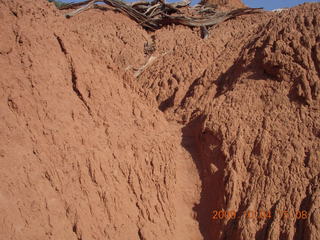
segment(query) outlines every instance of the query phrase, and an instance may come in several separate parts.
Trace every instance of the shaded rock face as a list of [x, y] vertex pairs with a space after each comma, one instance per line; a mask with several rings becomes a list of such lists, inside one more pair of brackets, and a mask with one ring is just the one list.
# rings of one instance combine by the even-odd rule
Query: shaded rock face
[[[19, 0], [9, 1], [0, 0], [0, 223], [0, 239], [81, 239], [196, 240], [297, 239], [318, 240], [320, 235], [320, 161], [320, 70], [320, 4], [307, 4], [279, 13], [264, 13], [236, 18], [210, 29], [210, 37], [204, 40], [200, 38], [199, 30], [178, 26], [170, 26], [150, 34], [128, 18], [117, 12], [90, 10], [68, 20], [47, 1]], [[133, 71], [145, 65], [152, 56], [153, 61], [136, 79]], [[152, 51], [145, 50], [152, 42]]]

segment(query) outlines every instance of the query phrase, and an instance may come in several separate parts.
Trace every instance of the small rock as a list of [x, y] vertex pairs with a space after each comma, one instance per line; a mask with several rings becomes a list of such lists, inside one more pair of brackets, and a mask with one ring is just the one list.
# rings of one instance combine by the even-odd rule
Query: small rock
[[212, 162], [210, 165], [210, 171], [212, 175], [216, 173], [218, 170], [218, 169]]

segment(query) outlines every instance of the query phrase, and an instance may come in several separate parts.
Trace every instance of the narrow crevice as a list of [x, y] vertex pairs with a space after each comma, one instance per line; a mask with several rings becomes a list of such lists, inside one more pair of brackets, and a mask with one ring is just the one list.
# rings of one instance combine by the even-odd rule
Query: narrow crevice
[[10, 9], [10, 12], [16, 17], [18, 17], [18, 15], [17, 11]]
[[78, 228], [76, 223], [74, 224], [73, 225], [72, 230], [75, 235], [77, 236], [77, 240], [82, 240], [82, 238], [81, 234], [78, 233]]
[[75, 223], [72, 228], [72, 230], [77, 236], [77, 225]]
[[319, 184], [320, 174], [319, 174], [313, 178], [309, 183], [309, 184], [306, 189], [305, 193], [305, 197], [301, 202], [299, 210], [300, 213], [305, 212], [307, 216], [306, 218], [302, 218], [296, 219], [295, 226], [295, 233], [293, 239], [296, 240], [311, 239], [309, 233], [310, 235], [310, 230], [309, 228], [311, 211], [314, 199], [313, 197], [316, 192], [317, 192], [319, 188]]
[[142, 234], [140, 227], [138, 230], [138, 234], [139, 240], [145, 240], [145, 239]]
[[[320, 59], [318, 59], [317, 50], [317, 46], [313, 46], [311, 50], [311, 55], [314, 65], [315, 68], [319, 77], [320, 77]], [[320, 47], [318, 48], [319, 50], [320, 48]]]
[[56, 38], [59, 44], [61, 50], [64, 54], [64, 56], [65, 54], [67, 58], [68, 53], [61, 38], [55, 34], [54, 35]]
[[[295, 225], [295, 229], [296, 231], [293, 239], [296, 240], [303, 240], [304, 238], [306, 226], [306, 219], [297, 219]], [[301, 212], [307, 210], [307, 213], [309, 209], [311, 196], [307, 193], [305, 194], [307, 194], [305, 198], [302, 200], [299, 211]]]
[[304, 163], [304, 167], [309, 167], [310, 157], [311, 159], [311, 153], [309, 152], [305, 152]]
[[88, 104], [84, 98], [78, 87], [78, 79], [72, 58], [68, 52], [61, 38], [55, 34], [54, 34], [59, 44], [61, 50], [63, 54], [64, 54], [69, 65], [70, 73], [71, 71], [71, 76], [72, 88], [75, 93], [80, 100], [85, 106], [90, 116], [92, 116], [92, 112]]
[[183, 134], [182, 145], [190, 154], [196, 165], [201, 182], [202, 188], [200, 196], [200, 202], [194, 206], [193, 210], [196, 214], [196, 220], [198, 221], [200, 230], [204, 240], [221, 239], [220, 233], [225, 227], [221, 221], [216, 221], [212, 219], [212, 212], [227, 208], [224, 200], [225, 194], [224, 176], [225, 164], [225, 157], [221, 150], [221, 138], [215, 134], [207, 130], [203, 131], [203, 127], [206, 117], [202, 114], [188, 123], [183, 129]]
[[274, 214], [276, 211], [279, 201], [279, 199], [272, 207], [270, 210], [271, 214], [272, 217], [267, 219], [264, 224], [262, 228], [258, 231], [256, 232], [255, 239], [262, 239], [267, 240], [271, 237], [268, 235], [270, 235], [272, 224], [275, 220], [276, 215]]
[[90, 108], [79, 89], [77, 83], [78, 80], [74, 66], [72, 61], [70, 61], [71, 78], [72, 84], [72, 88], [74, 92], [75, 92], [77, 96], [82, 102], [85, 106], [89, 114], [92, 115], [91, 109]]

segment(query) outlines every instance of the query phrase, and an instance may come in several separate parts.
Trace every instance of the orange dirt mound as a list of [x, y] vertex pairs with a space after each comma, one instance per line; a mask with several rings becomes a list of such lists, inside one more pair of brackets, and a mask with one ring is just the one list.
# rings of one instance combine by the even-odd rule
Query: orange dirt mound
[[[18, 0], [10, 1], [0, 0], [0, 97], [0, 164], [0, 239], [110, 239], [115, 240], [208, 239], [292, 239], [317, 240], [320, 236], [320, 15], [320, 3], [306, 4], [277, 13], [268, 12], [238, 17], [211, 28], [208, 39], [201, 39], [199, 29], [180, 26], [169, 26], [154, 32], [147, 32], [136, 23], [119, 12], [92, 9], [70, 19], [64, 19], [63, 14], [46, 1]], [[239, 7], [240, 1], [229, 1], [235, 7]], [[151, 43], [153, 51], [145, 51]]]
[[204, 4], [217, 5], [215, 6], [222, 7], [236, 8], [240, 8], [245, 7], [245, 5], [241, 0], [202, 0], [201, 3]]

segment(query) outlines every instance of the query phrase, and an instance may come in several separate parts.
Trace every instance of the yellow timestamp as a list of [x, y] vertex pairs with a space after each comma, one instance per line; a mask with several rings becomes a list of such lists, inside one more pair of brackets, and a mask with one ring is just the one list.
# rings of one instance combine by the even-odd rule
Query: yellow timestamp
[[265, 210], [261, 210], [257, 211], [253, 210], [241, 211], [241, 213], [234, 210], [229, 210], [227, 211], [222, 209], [220, 210], [213, 210], [212, 213], [212, 220], [233, 219], [239, 218], [243, 216], [246, 218], [251, 219], [269, 219], [278, 216], [282, 219], [307, 219], [308, 217], [308, 212], [304, 210], [291, 211], [285, 210], [277, 211]]

